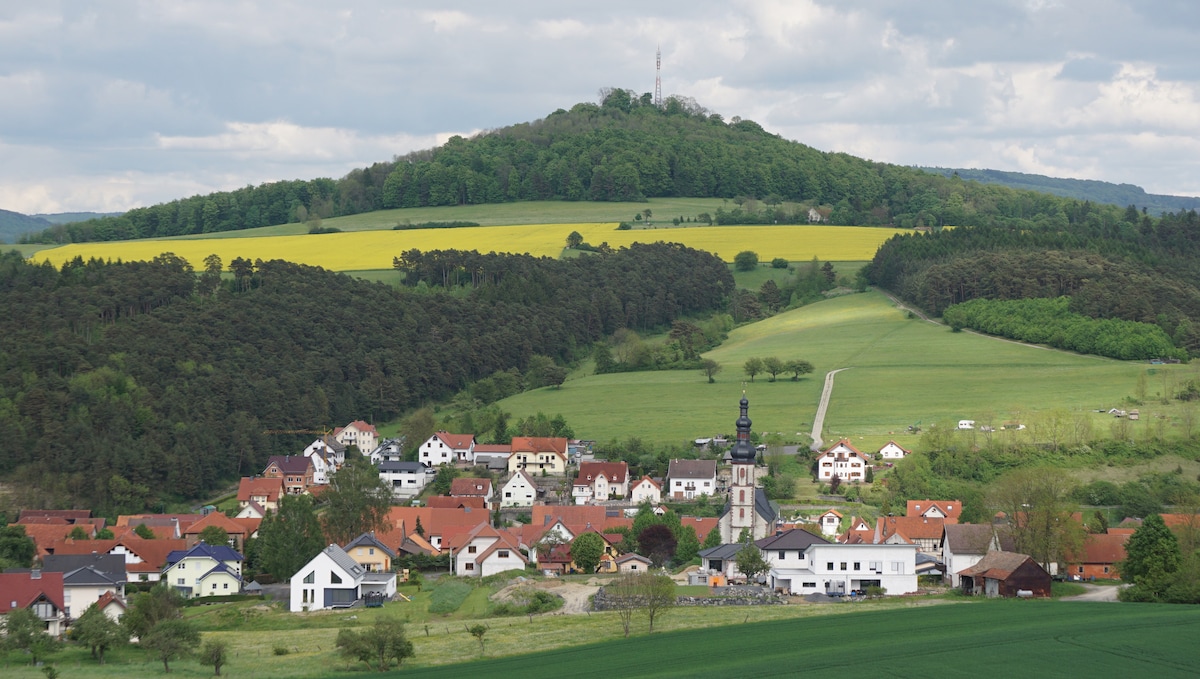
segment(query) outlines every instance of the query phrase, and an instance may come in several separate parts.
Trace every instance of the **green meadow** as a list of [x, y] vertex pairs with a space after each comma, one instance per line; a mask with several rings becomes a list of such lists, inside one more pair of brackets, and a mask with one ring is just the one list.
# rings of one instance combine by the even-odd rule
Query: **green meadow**
[[[521, 656], [488, 659], [449, 667], [407, 670], [391, 674], [398, 677], [460, 677], [486, 673], [489, 678], [590, 677], [797, 677], [964, 677], [1193, 677], [1197, 674], [1195, 640], [1200, 631], [1200, 612], [1193, 607], [1072, 602], [997, 601], [968, 605], [914, 607], [900, 610], [866, 610], [845, 615], [802, 618], [648, 635]], [[727, 614], [733, 623], [743, 612], [729, 609]]]
[[[1138, 391], [1139, 374], [1146, 374], [1142, 422], [1129, 422], [1133, 438], [1157, 425], [1156, 413], [1172, 417], [1178, 405], [1162, 406], [1154, 395], [1171, 392], [1182, 378], [1196, 374], [1190, 366], [1149, 366], [1051, 350], [960, 332], [910, 317], [882, 294], [875, 291], [833, 298], [734, 329], [724, 344], [705, 355], [724, 366], [713, 385], [696, 371], [619, 373], [570, 379], [559, 388], [526, 392], [502, 401], [500, 406], [518, 418], [535, 412], [562, 413], [578, 435], [599, 440], [635, 436], [658, 443], [675, 443], [731, 431], [742, 389], [746, 389], [756, 432], [781, 432], [785, 439], [807, 443], [826, 372], [848, 367], [837, 376], [824, 428], [824, 439], [846, 436], [869, 447], [895, 438], [904, 446], [918, 438], [904, 432], [910, 424], [951, 426], [963, 419], [1000, 423], [1016, 420], [1026, 424], [1053, 410], [1090, 420], [1094, 434], [1107, 437], [1113, 417], [1092, 412], [1098, 408], [1129, 407], [1124, 400]], [[763, 374], [750, 383], [741, 368], [748, 357], [810, 360], [816, 371], [796, 382], [785, 376], [771, 384]]]

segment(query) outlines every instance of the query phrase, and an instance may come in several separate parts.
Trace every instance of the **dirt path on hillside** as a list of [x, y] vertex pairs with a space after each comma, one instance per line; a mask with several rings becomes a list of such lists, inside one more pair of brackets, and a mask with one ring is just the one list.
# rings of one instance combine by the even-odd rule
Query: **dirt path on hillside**
[[822, 438], [823, 423], [831, 396], [834, 382], [834, 376], [839, 372], [850, 369], [850, 367], [833, 370], [826, 374], [824, 386], [816, 414], [814, 418], [813, 427], [811, 434], [813, 441], [811, 445], [811, 450], [818, 452], [822, 450], [824, 442]]

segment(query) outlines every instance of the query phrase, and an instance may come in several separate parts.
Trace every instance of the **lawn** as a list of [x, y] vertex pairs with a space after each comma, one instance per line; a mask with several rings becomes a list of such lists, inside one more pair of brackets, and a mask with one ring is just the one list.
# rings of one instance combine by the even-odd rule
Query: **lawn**
[[[908, 317], [879, 292], [869, 292], [830, 299], [735, 329], [724, 344], [705, 355], [724, 366], [713, 385], [694, 370], [608, 374], [568, 380], [558, 389], [548, 388], [522, 393], [499, 403], [516, 418], [541, 411], [551, 415], [561, 412], [579, 436], [601, 440], [633, 436], [659, 443], [680, 443], [698, 437], [732, 432], [741, 390], [746, 389], [756, 432], [781, 432], [785, 439], [807, 444], [826, 371], [849, 368], [837, 375], [825, 424], [825, 440], [843, 436], [866, 448], [877, 448], [892, 438], [910, 449], [919, 438], [904, 432], [909, 424], [953, 426], [961, 419], [1002, 422], [1013, 419], [1032, 424], [1045, 412], [1061, 409], [1090, 421], [1095, 435], [1108, 436], [1113, 417], [1089, 411], [1116, 406], [1136, 392], [1139, 373], [1153, 371], [1141, 422], [1130, 422], [1129, 436], [1142, 437], [1162, 421], [1174, 432], [1173, 420], [1154, 420], [1153, 413], [1172, 414], [1179, 405], [1163, 406], [1151, 402], [1153, 395], [1194, 370], [1188, 366], [1150, 366], [1050, 350], [959, 332]], [[771, 384], [763, 374], [750, 383], [741, 370], [747, 357], [805, 358], [815, 366], [815, 373], [794, 382], [785, 377]]]

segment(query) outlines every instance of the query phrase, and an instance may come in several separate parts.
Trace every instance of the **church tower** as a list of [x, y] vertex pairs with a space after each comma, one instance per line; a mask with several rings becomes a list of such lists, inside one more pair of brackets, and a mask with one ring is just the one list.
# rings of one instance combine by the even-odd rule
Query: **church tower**
[[737, 542], [744, 529], [755, 539], [766, 536], [771, 527], [763, 517], [759, 517], [756, 511], [756, 495], [762, 491], [756, 491], [756, 483], [758, 471], [756, 464], [756, 450], [750, 439], [751, 421], [748, 415], [748, 401], [744, 392], [740, 404], [740, 416], [736, 422], [737, 434], [735, 443], [730, 453], [732, 461], [732, 480], [727, 517], [728, 521], [722, 523], [722, 528], [728, 530], [722, 536], [725, 543]]

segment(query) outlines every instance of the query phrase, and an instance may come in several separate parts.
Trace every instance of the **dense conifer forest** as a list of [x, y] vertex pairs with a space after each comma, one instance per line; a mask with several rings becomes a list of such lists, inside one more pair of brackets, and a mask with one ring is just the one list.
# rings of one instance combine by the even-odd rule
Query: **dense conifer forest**
[[234, 278], [222, 280], [219, 260], [197, 275], [187, 263], [167, 253], [150, 262], [112, 263], [74, 261], [61, 269], [28, 263], [14, 251], [0, 257], [0, 441], [0, 472], [32, 492], [24, 506], [77, 504], [105, 513], [137, 511], [170, 500], [197, 498], [242, 476], [260, 472], [269, 454], [294, 453], [313, 437], [265, 435], [266, 430], [307, 429], [367, 417], [381, 422], [436, 399], [446, 399], [474, 380], [539, 361], [566, 362], [588, 353], [596, 340], [621, 328], [667, 328], [675, 319], [720, 308], [734, 285], [727, 267], [712, 254], [662, 243], [566, 260], [468, 253], [404, 253], [411, 286], [397, 288], [281, 261], [231, 261]]

